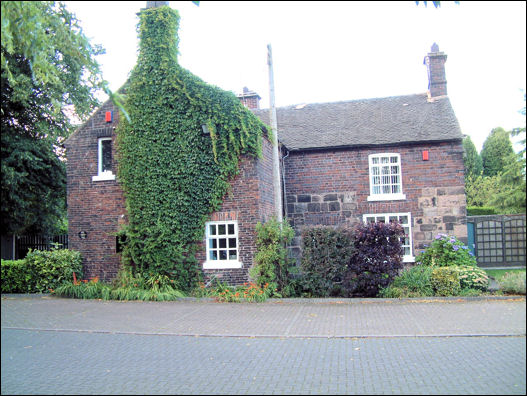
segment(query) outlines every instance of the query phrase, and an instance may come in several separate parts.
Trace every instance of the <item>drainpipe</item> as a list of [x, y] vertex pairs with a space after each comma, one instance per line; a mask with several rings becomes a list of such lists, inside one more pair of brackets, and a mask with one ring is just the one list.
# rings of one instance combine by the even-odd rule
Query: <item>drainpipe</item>
[[285, 160], [289, 155], [290, 153], [288, 149], [283, 146], [287, 151], [287, 154], [284, 156], [282, 156], [282, 177], [283, 193], [284, 211], [286, 220], [288, 217], [286, 196], [286, 192], [285, 173]]
[[272, 52], [271, 45], [268, 43], [268, 56], [269, 78], [270, 100], [270, 120], [273, 136], [273, 177], [274, 197], [277, 221], [281, 224], [283, 220], [282, 199], [280, 175], [280, 165], [278, 149], [277, 132], [277, 119], [275, 103], [274, 86], [274, 78], [272, 58]]

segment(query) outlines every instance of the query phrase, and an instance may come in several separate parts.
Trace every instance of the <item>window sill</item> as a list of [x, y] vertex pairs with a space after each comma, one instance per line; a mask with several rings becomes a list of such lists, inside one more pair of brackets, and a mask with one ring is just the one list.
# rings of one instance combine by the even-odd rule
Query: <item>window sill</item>
[[236, 260], [232, 260], [234, 261], [222, 261], [224, 262], [216, 261], [207, 261], [203, 263], [203, 269], [225, 269], [242, 268], [242, 263]]
[[403, 262], [406, 263], [414, 263], [415, 261], [415, 257], [413, 256], [403, 256]]
[[115, 178], [116, 178], [114, 174], [108, 173], [110, 174], [104, 174], [93, 176], [92, 177], [92, 181], [104, 181], [115, 180]]
[[399, 200], [403, 200], [407, 199], [405, 194], [387, 194], [385, 195], [370, 195], [367, 197], [367, 201], [380, 201]]

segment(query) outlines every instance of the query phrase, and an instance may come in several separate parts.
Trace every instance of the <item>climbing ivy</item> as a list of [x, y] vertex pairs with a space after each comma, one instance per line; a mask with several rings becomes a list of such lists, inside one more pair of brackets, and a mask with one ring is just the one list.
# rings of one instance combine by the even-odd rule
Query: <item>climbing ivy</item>
[[123, 254], [124, 259], [132, 264], [137, 272], [148, 272], [167, 275], [176, 280], [180, 289], [187, 290], [195, 285], [199, 275], [195, 259], [196, 241], [202, 240], [205, 223], [212, 212], [219, 209], [224, 196], [229, 190], [229, 181], [237, 174], [240, 155], [261, 156], [261, 140], [263, 132], [270, 134], [269, 129], [255, 116], [241, 104], [234, 94], [209, 85], [179, 65], [177, 61], [179, 13], [166, 6], [140, 11], [138, 29], [140, 41], [138, 61], [125, 87], [126, 97], [124, 104], [131, 120], [122, 119], [118, 128], [118, 176], [125, 193], [129, 221], [124, 231], [127, 241]]

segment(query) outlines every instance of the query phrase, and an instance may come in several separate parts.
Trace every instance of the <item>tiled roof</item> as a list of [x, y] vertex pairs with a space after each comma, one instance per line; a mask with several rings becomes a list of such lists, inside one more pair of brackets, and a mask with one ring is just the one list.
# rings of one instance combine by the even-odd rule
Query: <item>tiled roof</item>
[[[462, 138], [460, 127], [448, 97], [438, 97], [429, 102], [427, 94], [414, 95], [325, 103], [298, 105], [277, 108], [278, 138], [289, 150], [299, 150], [348, 146], [381, 145], [416, 142], [453, 140]], [[269, 124], [269, 109], [252, 110], [264, 123]]]

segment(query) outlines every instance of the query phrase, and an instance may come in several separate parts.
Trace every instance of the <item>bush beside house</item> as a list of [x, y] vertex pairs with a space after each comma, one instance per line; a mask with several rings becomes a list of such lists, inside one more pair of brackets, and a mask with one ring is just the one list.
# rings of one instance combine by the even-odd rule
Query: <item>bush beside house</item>
[[80, 280], [82, 276], [82, 260], [79, 252], [72, 250], [61, 249], [61, 250], [54, 249], [49, 251], [30, 250], [25, 259], [21, 260], [1, 260], [1, 277], [2, 275], [1, 287], [2, 293], [46, 293], [52, 291], [66, 281], [72, 280], [74, 271]]
[[386, 287], [395, 277], [402, 266], [402, 250], [400, 238], [404, 236], [403, 228], [397, 223], [378, 223], [360, 224], [353, 230], [343, 228], [315, 227], [305, 229], [303, 236], [303, 252], [301, 264], [302, 273], [300, 281], [301, 287], [301, 294], [319, 297], [335, 296], [350, 297], [354, 296], [367, 297], [375, 297], [380, 289]]

